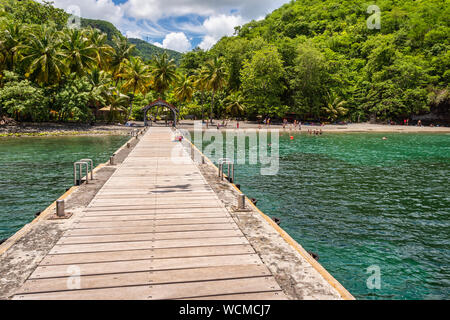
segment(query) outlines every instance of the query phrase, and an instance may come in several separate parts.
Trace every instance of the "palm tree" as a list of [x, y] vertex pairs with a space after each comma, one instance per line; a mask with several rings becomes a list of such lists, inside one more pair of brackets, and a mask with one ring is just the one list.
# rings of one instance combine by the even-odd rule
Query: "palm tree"
[[239, 116], [243, 114], [245, 110], [245, 103], [243, 97], [240, 93], [234, 93], [229, 96], [228, 96], [226, 100], [227, 102], [226, 108], [226, 112], [230, 115]]
[[[145, 94], [148, 90], [152, 79], [149, 67], [140, 59], [142, 58], [131, 57], [130, 60], [125, 60], [122, 68], [122, 72], [117, 76], [124, 80], [122, 87], [122, 91], [126, 92], [130, 92], [134, 95], [138, 93]], [[132, 102], [131, 100], [129, 111], [126, 120], [127, 123], [132, 113]]]
[[92, 68], [96, 62], [96, 49], [92, 43], [89, 40], [86, 33], [77, 28], [73, 28], [68, 30], [66, 35], [62, 44], [62, 48], [66, 56], [69, 69], [71, 73], [75, 73], [78, 75], [84, 75], [86, 71]]
[[20, 47], [23, 55], [22, 61], [27, 68], [28, 75], [39, 83], [42, 84], [55, 84], [59, 82], [67, 69], [65, 62], [66, 56], [61, 49], [60, 35], [54, 28], [42, 26], [36, 32], [30, 33], [28, 42]]
[[205, 79], [202, 73], [202, 69], [197, 69], [194, 76], [194, 87], [201, 92], [201, 108], [202, 118], [202, 122], [204, 121], [204, 117], [203, 106], [205, 97], [205, 92], [207, 89], [207, 84]]
[[214, 99], [216, 92], [222, 90], [226, 85], [228, 76], [227, 71], [222, 59], [215, 57], [214, 59], [207, 62], [204, 67], [201, 73], [206, 83], [206, 86], [208, 90], [212, 91], [211, 109], [210, 114], [210, 120], [212, 124], [213, 116]]
[[173, 59], [168, 60], [170, 59], [165, 51], [164, 53], [155, 57], [153, 64], [153, 87], [155, 91], [159, 94], [159, 98], [164, 99], [165, 92], [169, 89], [172, 84], [176, 82], [178, 77], [176, 70], [176, 65]]
[[90, 98], [89, 105], [98, 108], [105, 105], [109, 96], [111, 93], [110, 85], [112, 81], [110, 74], [96, 67], [96, 68], [92, 69], [90, 73], [87, 74], [87, 79], [90, 84], [92, 88], [90, 94]]
[[179, 85], [175, 88], [174, 93], [176, 98], [182, 102], [187, 101], [191, 101], [193, 96], [194, 90], [192, 79], [192, 77], [187, 76], [189, 75], [184, 75], [181, 79]]
[[110, 105], [109, 121], [111, 122], [115, 120], [116, 110], [121, 110], [126, 111], [126, 105], [129, 104], [130, 98], [129, 96], [122, 94], [117, 90], [113, 90], [111, 96], [110, 94], [109, 99], [108, 101]]
[[120, 77], [118, 76], [121, 72], [122, 67], [125, 60], [129, 60], [135, 48], [135, 45], [131, 45], [126, 38], [113, 37], [113, 50], [112, 54], [110, 58], [110, 70], [113, 76], [116, 81], [116, 88]]
[[0, 59], [2, 55], [4, 62], [6, 68], [12, 71], [14, 70], [18, 60], [19, 60], [19, 52], [23, 41], [26, 28], [23, 24], [10, 22], [2, 26], [2, 31], [0, 35], [0, 41], [1, 43], [0, 48], [1, 54]]
[[328, 94], [328, 102], [326, 106], [322, 108], [322, 111], [327, 115], [327, 119], [331, 121], [334, 121], [340, 117], [345, 115], [348, 111], [344, 106], [347, 102], [347, 101], [342, 100], [338, 97], [335, 97], [333, 93], [333, 95]]
[[114, 52], [114, 50], [111, 46], [107, 44], [107, 35], [97, 29], [93, 29], [91, 28], [88, 32], [89, 41], [90, 41], [95, 50], [95, 57], [97, 65], [103, 70], [106, 70], [108, 63], [111, 59]]

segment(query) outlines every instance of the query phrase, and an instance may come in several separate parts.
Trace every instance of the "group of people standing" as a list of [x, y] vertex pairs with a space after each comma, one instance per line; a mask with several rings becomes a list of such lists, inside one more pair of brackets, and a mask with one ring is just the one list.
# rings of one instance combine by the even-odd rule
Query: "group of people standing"
[[285, 119], [283, 119], [283, 129], [287, 129], [286, 128], [289, 124], [289, 128], [291, 131], [293, 127], [294, 130], [300, 130], [301, 132], [301, 122], [296, 120], [291, 124], [290, 125], [288, 121], [285, 117]]
[[322, 135], [323, 133], [322, 129], [319, 130], [315, 129], [308, 129], [308, 134], [311, 135]]

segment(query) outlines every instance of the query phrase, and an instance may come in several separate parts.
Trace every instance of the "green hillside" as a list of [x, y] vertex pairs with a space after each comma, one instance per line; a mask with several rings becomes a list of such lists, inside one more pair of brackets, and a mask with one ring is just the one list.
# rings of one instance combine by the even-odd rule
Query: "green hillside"
[[[269, 114], [281, 116], [287, 112], [297, 113], [301, 119], [319, 119], [361, 121], [376, 118], [380, 120], [397, 119], [431, 111], [448, 114], [450, 100], [449, 85], [450, 81], [449, 24], [450, 7], [449, 1], [435, 0], [380, 0], [376, 2], [380, 10], [380, 29], [368, 28], [376, 22], [374, 12], [368, 9], [372, 3], [362, 0], [298, 0], [289, 3], [276, 10], [261, 21], [253, 21], [237, 29], [237, 36], [223, 38], [209, 53], [209, 57], [214, 56], [222, 58], [229, 69], [229, 89], [240, 92], [245, 99], [248, 115]], [[191, 66], [195, 53], [188, 53], [181, 66]]]
[[182, 53], [175, 51], [161, 48], [142, 40], [133, 38], [129, 38], [128, 41], [132, 44], [136, 45], [136, 53], [140, 56], [145, 60], [151, 60], [155, 55], [160, 54], [164, 52], [166, 52], [170, 58], [174, 60], [178, 65], [182, 57]]
[[[4, 8], [6, 12], [12, 14], [15, 20], [22, 23], [39, 25], [54, 22], [58, 29], [61, 29], [66, 26], [69, 16], [64, 10], [56, 8], [50, 5], [44, 5], [31, 1], [20, 1], [20, 3], [16, 0], [0, 0], [0, 6]], [[135, 55], [139, 56], [145, 60], [149, 60], [156, 54], [160, 54], [165, 52], [178, 64], [183, 54], [175, 51], [163, 49], [144, 41], [137, 39], [129, 39], [129, 42], [136, 45]], [[81, 27], [83, 28], [90, 27], [98, 29], [107, 35], [108, 43], [112, 44], [113, 37], [123, 37], [122, 33], [111, 23], [107, 21], [101, 20], [81, 18]]]
[[111, 23], [103, 20], [98, 20], [82, 18], [81, 21], [81, 26], [82, 28], [91, 27], [99, 30], [106, 34], [109, 41], [112, 41], [113, 37], [123, 37], [122, 33]]
[[[134, 54], [137, 56], [139, 56], [145, 60], [151, 60], [155, 55], [160, 54], [166, 52], [170, 58], [174, 59], [177, 65], [181, 59], [182, 55], [181, 53], [171, 50], [163, 49], [156, 46], [145, 41], [139, 39], [129, 38], [128, 41], [136, 46]], [[81, 23], [82, 27], [90, 27], [98, 29], [103, 32], [107, 34], [108, 40], [110, 43], [114, 36], [119, 37], [123, 37], [120, 31], [111, 23], [106, 21], [89, 19], [82, 18]]]

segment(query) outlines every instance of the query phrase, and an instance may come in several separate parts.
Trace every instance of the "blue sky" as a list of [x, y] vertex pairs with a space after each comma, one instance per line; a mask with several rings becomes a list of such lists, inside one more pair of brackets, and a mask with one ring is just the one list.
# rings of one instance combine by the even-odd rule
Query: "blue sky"
[[110, 21], [126, 36], [145, 40], [158, 46], [183, 52], [188, 51], [198, 46], [206, 50], [210, 48], [223, 36], [233, 34], [235, 26], [241, 25], [253, 20], [263, 19], [269, 13], [290, 0], [74, 0], [53, 0], [55, 6], [70, 11], [75, 5], [83, 17]]

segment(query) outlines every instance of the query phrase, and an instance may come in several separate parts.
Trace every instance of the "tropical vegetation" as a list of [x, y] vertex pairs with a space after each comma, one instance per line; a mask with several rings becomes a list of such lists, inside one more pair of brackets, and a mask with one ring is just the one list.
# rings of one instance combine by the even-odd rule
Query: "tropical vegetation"
[[2, 0], [0, 4], [0, 116], [7, 115], [19, 121], [76, 121], [89, 122], [101, 119], [112, 121], [142, 120], [141, 108], [155, 99], [163, 99], [179, 107], [181, 117], [203, 119], [234, 117], [253, 119], [269, 116], [273, 118], [294, 117], [299, 120], [336, 122], [340, 121], [397, 120], [414, 115], [433, 112], [449, 115], [450, 89], [449, 19], [450, 7], [447, 0], [378, 0], [375, 7], [362, 0], [294, 0], [261, 19], [235, 28], [235, 35], [223, 38], [208, 52], [197, 48], [179, 57], [168, 50], [151, 55], [154, 49], [145, 49], [142, 42], [124, 38], [112, 24], [96, 20], [82, 19], [81, 28], [68, 28], [68, 14], [46, 2]]

